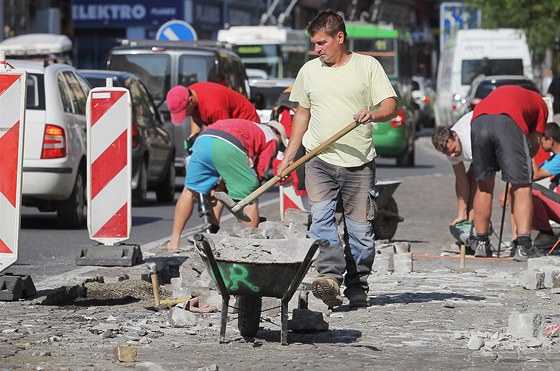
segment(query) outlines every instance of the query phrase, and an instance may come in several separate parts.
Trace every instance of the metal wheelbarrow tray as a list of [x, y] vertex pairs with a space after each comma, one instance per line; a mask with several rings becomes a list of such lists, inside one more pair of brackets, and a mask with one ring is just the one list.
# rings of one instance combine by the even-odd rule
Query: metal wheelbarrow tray
[[195, 246], [217, 286], [222, 298], [220, 340], [222, 344], [225, 340], [225, 333], [230, 299], [232, 294], [238, 297], [238, 327], [242, 336], [255, 337], [259, 327], [263, 296], [281, 298], [281, 343], [287, 346], [288, 303], [294, 295], [312, 263], [320, 246], [328, 246], [328, 241], [296, 238], [286, 239], [251, 239], [234, 237], [223, 234], [195, 234]]

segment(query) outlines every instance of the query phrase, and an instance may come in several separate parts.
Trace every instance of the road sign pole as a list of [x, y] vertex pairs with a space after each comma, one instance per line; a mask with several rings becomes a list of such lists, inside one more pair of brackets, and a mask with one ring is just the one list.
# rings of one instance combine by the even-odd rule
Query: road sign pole
[[87, 179], [88, 229], [90, 238], [98, 242], [98, 246], [83, 250], [77, 260], [77, 265], [132, 266], [142, 260], [139, 246], [122, 244], [129, 238], [131, 226], [131, 100], [129, 89], [113, 87], [111, 79], [107, 79], [107, 87], [92, 89], [88, 97], [86, 110], [87, 126]]

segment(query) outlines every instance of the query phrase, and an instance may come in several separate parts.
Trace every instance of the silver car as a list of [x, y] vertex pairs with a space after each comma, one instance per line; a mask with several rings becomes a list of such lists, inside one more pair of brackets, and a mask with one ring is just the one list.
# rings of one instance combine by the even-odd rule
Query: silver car
[[89, 84], [77, 73], [74, 67], [66, 64], [49, 63], [53, 61], [40, 62], [19, 60], [12, 60], [8, 62], [18, 69], [25, 69], [28, 73], [22, 186], [22, 205], [35, 207], [44, 212], [56, 211], [59, 224], [64, 227], [79, 228], [83, 226], [84, 220], [86, 194], [86, 101], [90, 88]]

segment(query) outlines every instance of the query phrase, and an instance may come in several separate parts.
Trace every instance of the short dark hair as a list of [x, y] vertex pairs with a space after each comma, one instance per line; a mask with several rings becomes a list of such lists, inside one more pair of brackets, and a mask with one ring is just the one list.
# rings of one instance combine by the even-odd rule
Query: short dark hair
[[449, 139], [455, 139], [453, 130], [447, 126], [439, 126], [433, 131], [432, 136], [432, 143], [436, 150], [443, 153], [447, 150], [447, 143]]
[[560, 143], [560, 127], [557, 123], [553, 122], [549, 122], [546, 124], [545, 131], [545, 138], [552, 138], [555, 142]]
[[339, 14], [329, 9], [320, 12], [316, 17], [311, 20], [307, 26], [306, 30], [310, 36], [314, 36], [316, 33], [321, 31], [326, 33], [329, 37], [335, 37], [339, 32], [343, 32], [345, 41], [346, 41], [347, 37], [346, 29], [344, 21], [342, 17]]

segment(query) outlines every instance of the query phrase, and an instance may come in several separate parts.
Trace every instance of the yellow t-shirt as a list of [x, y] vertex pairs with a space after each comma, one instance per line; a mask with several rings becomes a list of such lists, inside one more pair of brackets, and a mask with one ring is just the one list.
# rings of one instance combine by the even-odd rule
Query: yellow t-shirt
[[[316, 147], [353, 121], [353, 116], [361, 109], [367, 109], [371, 110], [383, 100], [390, 97], [396, 97], [396, 93], [382, 67], [376, 59], [370, 56], [353, 53], [350, 60], [346, 65], [334, 68], [324, 65], [319, 58], [308, 61], [300, 70], [297, 76], [289, 99], [310, 110], [311, 116], [308, 128], [303, 137], [303, 145], [309, 151]], [[372, 124], [365, 124], [358, 127], [321, 152], [318, 156], [323, 160], [334, 165], [346, 167], [353, 167], [362, 165], [372, 160], [376, 155], [372, 140]]]

